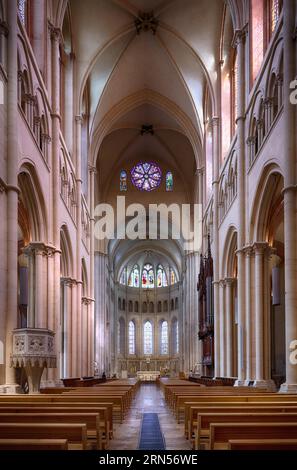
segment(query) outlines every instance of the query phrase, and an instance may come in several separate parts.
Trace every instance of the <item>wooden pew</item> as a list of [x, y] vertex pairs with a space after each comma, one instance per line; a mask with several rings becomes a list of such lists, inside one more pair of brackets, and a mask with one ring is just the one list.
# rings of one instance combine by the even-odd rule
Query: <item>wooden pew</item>
[[180, 421], [180, 414], [185, 411], [185, 402], [197, 402], [197, 405], [201, 403], [216, 403], [223, 402], [221, 403], [231, 402], [235, 402], [242, 403], [249, 402], [253, 403], [262, 401], [264, 404], [272, 402], [285, 403], [289, 402], [293, 402], [297, 403], [297, 395], [263, 394], [255, 394], [235, 395], [228, 393], [230, 394], [202, 395], [183, 395], [176, 397], [176, 403], [174, 409], [175, 414], [178, 424]]
[[4, 438], [7, 439], [19, 439], [25, 436], [29, 439], [67, 439], [69, 444], [69, 449], [87, 450], [87, 428], [85, 424], [43, 424], [7, 423], [0, 423], [0, 439]]
[[234, 440], [229, 440], [228, 445], [228, 450], [285, 450], [297, 450], [297, 439], [258, 439], [260, 440], [252, 439], [247, 439], [245, 440], [238, 439]]
[[209, 450], [228, 449], [228, 441], [235, 439], [291, 439], [297, 439], [297, 423], [259, 423], [252, 422], [248, 423], [212, 423], [210, 426], [210, 431]]
[[68, 443], [67, 439], [0, 439], [0, 450], [11, 450], [9, 451], [18, 450], [68, 450]]
[[52, 403], [28, 402], [28, 401], [19, 403], [9, 402], [0, 402], [0, 413], [20, 413], [24, 412], [39, 413], [95, 413], [99, 414], [100, 420], [101, 437], [103, 445], [107, 446], [109, 441], [113, 436], [112, 404], [108, 403], [103, 403], [99, 406], [95, 404], [88, 406], [82, 403]]
[[[34, 404], [31, 406], [26, 406], [18, 405], [20, 406], [2, 407], [0, 404], [0, 423], [2, 419], [2, 414], [6, 413], [21, 414], [19, 413], [46, 414], [54, 414], [52, 415], [63, 414], [96, 414], [99, 418], [99, 429], [101, 445], [105, 448], [108, 448], [109, 441], [112, 437], [112, 430], [110, 430], [108, 411], [107, 408], [92, 407], [60, 406], [34, 406]], [[88, 437], [90, 434], [88, 428]]]
[[50, 423], [55, 424], [85, 424], [87, 428], [87, 437], [89, 440], [96, 439], [96, 449], [102, 450], [102, 442], [101, 437], [99, 415], [96, 413], [32, 413], [28, 412], [26, 413], [0, 413], [0, 423], [22, 423], [31, 424], [35, 423], [37, 424], [42, 423], [46, 424]]
[[297, 413], [261, 413], [255, 412], [257, 413], [199, 413], [197, 427], [195, 434], [195, 444], [194, 446], [195, 450], [201, 449], [202, 439], [204, 444], [208, 444], [210, 424], [215, 423], [247, 423], [251, 422], [256, 423], [297, 423]]
[[193, 429], [197, 427], [197, 418], [199, 413], [252, 413], [256, 412], [263, 413], [280, 413], [284, 412], [297, 413], [297, 403], [280, 404], [274, 403], [264, 404], [260, 402], [258, 403], [241, 403], [231, 402], [229, 403], [223, 403], [216, 405], [201, 404], [197, 406], [190, 403], [186, 403], [185, 437], [191, 439], [195, 430]]
[[72, 403], [70, 404], [77, 403], [83, 404], [89, 406], [90, 404], [99, 405], [105, 403], [112, 403], [113, 407], [113, 412], [116, 418], [119, 418], [120, 422], [122, 422], [124, 417], [125, 411], [122, 396], [115, 396], [114, 394], [94, 395], [81, 395], [83, 394], [75, 395], [63, 394], [53, 395], [41, 394], [39, 395], [6, 395], [0, 397], [0, 405], [6, 402], [17, 403], [33, 402], [40, 403]]

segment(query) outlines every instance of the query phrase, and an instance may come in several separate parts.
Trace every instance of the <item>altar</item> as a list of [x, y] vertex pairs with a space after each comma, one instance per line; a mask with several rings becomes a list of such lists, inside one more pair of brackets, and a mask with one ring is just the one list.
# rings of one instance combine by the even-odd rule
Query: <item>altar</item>
[[156, 381], [160, 376], [160, 372], [158, 371], [138, 371], [137, 374], [137, 379], [141, 381], [152, 382]]

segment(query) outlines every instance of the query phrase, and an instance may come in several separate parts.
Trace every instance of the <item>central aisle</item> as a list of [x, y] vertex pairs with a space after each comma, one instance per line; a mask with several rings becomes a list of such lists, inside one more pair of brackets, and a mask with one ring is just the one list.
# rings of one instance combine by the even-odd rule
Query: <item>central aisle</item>
[[157, 385], [153, 383], [145, 384], [144, 382], [140, 387], [139, 391], [123, 423], [115, 426], [114, 439], [110, 441], [110, 449], [117, 450], [137, 450], [142, 417], [142, 413], [157, 413], [166, 444], [166, 450], [190, 450], [191, 448], [188, 441], [184, 438], [184, 424], [177, 424], [171, 412], [168, 408], [163, 398], [163, 395]]

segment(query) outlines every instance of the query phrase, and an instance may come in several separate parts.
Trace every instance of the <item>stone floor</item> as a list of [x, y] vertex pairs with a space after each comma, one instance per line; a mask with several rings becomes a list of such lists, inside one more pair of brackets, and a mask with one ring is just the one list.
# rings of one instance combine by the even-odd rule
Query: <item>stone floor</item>
[[163, 395], [160, 390], [154, 383], [150, 384], [142, 384], [138, 393], [132, 404], [131, 408], [123, 423], [115, 425], [114, 439], [110, 443], [110, 449], [117, 450], [136, 450], [138, 447], [138, 443], [140, 432], [142, 413], [149, 412], [158, 413], [159, 420], [165, 440], [167, 450], [188, 450], [192, 448], [184, 437], [184, 424], [178, 425], [170, 410], [167, 406], [164, 400]]

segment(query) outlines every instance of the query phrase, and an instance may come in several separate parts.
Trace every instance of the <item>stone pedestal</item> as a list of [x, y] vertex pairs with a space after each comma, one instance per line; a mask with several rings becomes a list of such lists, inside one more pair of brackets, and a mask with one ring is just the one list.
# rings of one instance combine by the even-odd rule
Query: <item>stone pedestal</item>
[[56, 368], [56, 358], [54, 344], [54, 332], [41, 328], [24, 328], [13, 330], [13, 351], [11, 357], [11, 367], [24, 367], [27, 375], [29, 388], [29, 394], [35, 394], [40, 393], [40, 383], [43, 371], [45, 367], [50, 368]]

